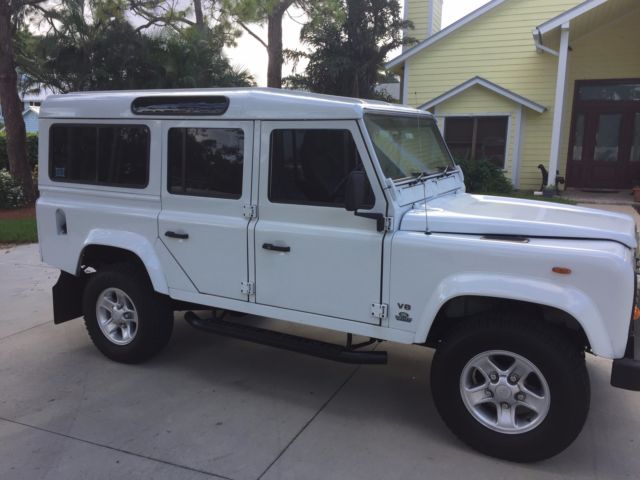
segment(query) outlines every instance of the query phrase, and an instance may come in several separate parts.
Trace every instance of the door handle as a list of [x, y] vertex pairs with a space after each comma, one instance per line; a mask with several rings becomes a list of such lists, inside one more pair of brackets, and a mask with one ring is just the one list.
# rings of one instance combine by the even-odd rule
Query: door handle
[[280, 252], [284, 252], [286, 253], [291, 251], [291, 248], [288, 246], [280, 246], [274, 245], [270, 243], [264, 243], [262, 246], [263, 249], [271, 251]]
[[171, 231], [166, 231], [165, 234], [166, 237], [176, 239], [188, 239], [190, 236], [186, 233], [179, 233]]

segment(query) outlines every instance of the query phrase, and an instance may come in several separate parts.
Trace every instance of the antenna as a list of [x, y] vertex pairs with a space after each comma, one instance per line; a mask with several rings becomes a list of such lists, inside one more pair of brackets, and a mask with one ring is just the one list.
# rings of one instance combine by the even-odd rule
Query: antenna
[[[423, 195], [425, 218], [425, 234], [430, 234], [429, 229], [428, 217], [427, 198], [427, 194], [426, 185], [429, 180], [425, 178], [422, 183], [423, 189]], [[416, 112], [417, 128], [418, 137], [419, 141], [418, 143], [420, 152], [422, 155], [426, 155], [428, 153], [424, 147], [423, 139], [420, 130], [420, 123], [421, 117], [420, 113]]]
[[428, 209], [427, 204], [426, 185], [428, 181], [428, 180], [425, 180], [423, 183], [424, 208], [425, 214], [425, 234], [430, 235], [428, 219]]

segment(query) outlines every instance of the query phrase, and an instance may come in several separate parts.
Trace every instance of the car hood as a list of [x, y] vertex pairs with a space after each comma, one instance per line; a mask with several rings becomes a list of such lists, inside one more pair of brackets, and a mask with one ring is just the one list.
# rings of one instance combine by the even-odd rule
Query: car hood
[[631, 248], [637, 248], [635, 219], [628, 215], [593, 209], [546, 202], [500, 197], [466, 194], [462, 193], [444, 196], [428, 201], [426, 212], [424, 204], [418, 205], [403, 216], [400, 229], [408, 231], [427, 231], [434, 233], [451, 233], [485, 235], [510, 235], [534, 237], [599, 239], [619, 242]]

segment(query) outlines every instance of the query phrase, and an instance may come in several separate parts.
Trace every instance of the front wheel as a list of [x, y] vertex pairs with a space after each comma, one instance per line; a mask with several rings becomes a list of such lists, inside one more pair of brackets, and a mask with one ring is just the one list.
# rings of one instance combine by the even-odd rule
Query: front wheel
[[477, 319], [461, 323], [450, 333], [437, 350], [432, 363], [431, 382], [435, 405], [446, 424], [463, 441], [482, 453], [511, 461], [530, 462], [548, 458], [564, 450], [579, 434], [587, 417], [590, 400], [590, 387], [583, 354], [578, 347], [560, 332], [545, 325], [499, 319]]

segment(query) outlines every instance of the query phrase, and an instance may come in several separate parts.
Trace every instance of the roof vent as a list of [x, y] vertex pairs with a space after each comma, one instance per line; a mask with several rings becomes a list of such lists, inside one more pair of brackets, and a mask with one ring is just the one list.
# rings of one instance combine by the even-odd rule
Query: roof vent
[[132, 102], [131, 109], [133, 113], [137, 115], [198, 116], [216, 116], [223, 115], [227, 110], [229, 106], [229, 98], [222, 96], [153, 96], [149, 97], [141, 97], [137, 98]]

